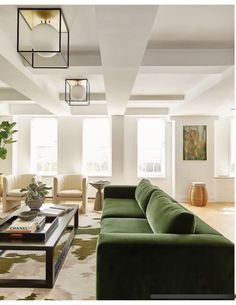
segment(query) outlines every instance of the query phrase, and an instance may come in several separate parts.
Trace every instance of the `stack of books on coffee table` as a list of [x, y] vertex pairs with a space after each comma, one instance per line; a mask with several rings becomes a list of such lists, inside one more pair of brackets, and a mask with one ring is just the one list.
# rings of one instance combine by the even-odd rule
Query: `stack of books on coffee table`
[[44, 226], [46, 219], [46, 217], [44, 216], [38, 216], [33, 219], [29, 221], [23, 220], [19, 218], [16, 218], [5, 231], [7, 233], [32, 233], [40, 229]]

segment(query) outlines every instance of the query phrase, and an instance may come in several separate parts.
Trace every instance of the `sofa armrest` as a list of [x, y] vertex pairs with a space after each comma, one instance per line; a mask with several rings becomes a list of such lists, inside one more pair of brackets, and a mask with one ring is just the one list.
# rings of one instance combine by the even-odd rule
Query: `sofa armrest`
[[13, 184], [14, 176], [10, 175], [6, 175], [8, 176], [4, 176], [3, 179], [3, 196], [6, 196], [8, 192], [12, 189], [13, 189]]
[[53, 180], [53, 184], [55, 189], [56, 194], [62, 189], [63, 179], [64, 176], [62, 175], [56, 175], [58, 176], [54, 176]]
[[61, 190], [63, 178], [63, 175], [57, 175], [59, 176], [54, 176], [53, 179], [53, 197], [55, 201], [58, 194], [59, 191]]
[[232, 298], [234, 291], [234, 244], [222, 236], [202, 234], [185, 235], [165, 234], [117, 234], [100, 234], [97, 249], [97, 299], [103, 300], [108, 299], [148, 299], [157, 298], [162, 295], [179, 295], [183, 294], [196, 295], [225, 295]]
[[109, 185], [104, 188], [104, 198], [126, 198], [133, 199], [135, 198], [135, 194], [136, 186], [126, 185]]

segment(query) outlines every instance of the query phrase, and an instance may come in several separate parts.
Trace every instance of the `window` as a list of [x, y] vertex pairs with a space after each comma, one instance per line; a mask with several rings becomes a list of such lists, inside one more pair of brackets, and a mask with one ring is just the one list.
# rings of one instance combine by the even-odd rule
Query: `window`
[[111, 152], [110, 129], [110, 121], [106, 118], [87, 118], [89, 119], [84, 119], [83, 124], [83, 170], [86, 175], [91, 176], [111, 176]]
[[230, 161], [230, 175], [233, 176], [234, 176], [235, 172], [235, 120], [234, 117], [231, 121], [231, 144]]
[[54, 118], [33, 118], [31, 124], [31, 170], [41, 174], [51, 175], [56, 174], [57, 170], [57, 120]]
[[138, 177], [160, 177], [165, 175], [165, 123], [164, 119], [154, 118], [146, 118], [144, 119], [139, 119], [138, 124]]

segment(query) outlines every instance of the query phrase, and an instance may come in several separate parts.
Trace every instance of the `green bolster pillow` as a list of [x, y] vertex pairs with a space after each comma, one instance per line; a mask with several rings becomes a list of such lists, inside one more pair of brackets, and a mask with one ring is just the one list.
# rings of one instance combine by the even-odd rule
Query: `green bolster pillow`
[[154, 233], [158, 233], [181, 234], [193, 234], [195, 230], [195, 219], [194, 215], [190, 212], [185, 210], [184, 208], [172, 201], [168, 198], [162, 197], [160, 198], [156, 192], [153, 192], [149, 201], [146, 212], [146, 216], [150, 226]]
[[156, 189], [156, 187], [152, 185], [148, 179], [142, 179], [137, 186], [135, 192], [135, 198], [143, 212], [146, 213], [146, 209], [150, 198], [152, 194]]

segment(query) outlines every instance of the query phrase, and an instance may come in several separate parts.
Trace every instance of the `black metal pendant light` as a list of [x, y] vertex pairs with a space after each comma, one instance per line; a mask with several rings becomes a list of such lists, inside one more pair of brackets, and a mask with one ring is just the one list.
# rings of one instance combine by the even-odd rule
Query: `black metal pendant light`
[[68, 68], [69, 64], [69, 32], [67, 24], [61, 8], [18, 8], [17, 19], [17, 51], [24, 59], [28, 64], [34, 68]]
[[89, 81], [86, 79], [66, 79], [65, 82], [65, 101], [71, 106], [88, 106], [90, 103], [90, 88]]

